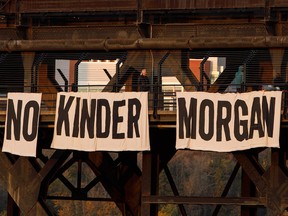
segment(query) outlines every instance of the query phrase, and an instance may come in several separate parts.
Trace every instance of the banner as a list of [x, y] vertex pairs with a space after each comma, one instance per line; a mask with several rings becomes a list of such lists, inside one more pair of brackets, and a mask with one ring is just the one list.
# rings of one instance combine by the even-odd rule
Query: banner
[[6, 115], [5, 128], [4, 141], [2, 151], [22, 156], [32, 156], [36, 157], [36, 152], [38, 132], [39, 121], [41, 100], [42, 93], [8, 93]]
[[148, 115], [148, 92], [142, 92], [108, 93], [102, 92], [72, 92], [68, 93], [58, 93], [57, 98], [56, 111], [53, 140], [51, 146], [52, 148], [61, 149], [68, 149], [84, 151], [94, 151], [98, 150], [111, 151], [139, 151], [150, 150]]
[[281, 101], [282, 91], [269, 91], [271, 92], [257, 91], [259, 92], [239, 93], [227, 93], [223, 94], [217, 93], [193, 92], [182, 92], [177, 93], [177, 116], [176, 149], [185, 149], [202, 150], [222, 152], [226, 152], [238, 150], [242, 150], [259, 147], [279, 147], [280, 120], [281, 116]]

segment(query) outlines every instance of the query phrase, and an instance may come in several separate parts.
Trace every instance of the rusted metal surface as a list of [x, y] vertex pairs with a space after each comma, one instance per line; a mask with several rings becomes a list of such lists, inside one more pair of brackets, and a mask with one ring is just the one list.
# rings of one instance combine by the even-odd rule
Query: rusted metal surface
[[128, 50], [162, 50], [168, 49], [172, 50], [179, 49], [198, 49], [229, 48], [288, 48], [288, 36], [260, 36], [258, 37], [228, 37], [230, 38], [222, 37], [207, 38], [207, 37], [183, 39], [159, 39], [155, 38], [147, 39], [143, 38], [135, 40], [131, 39], [122, 40], [120, 39], [114, 39], [68, 40], [20, 40], [0, 41], [0, 51], [4, 52], [23, 51], [71, 51], [84, 50], [105, 51]]
[[[155, 1], [147, 0], [140, 1], [114, 0], [110, 1], [98, 0], [61, 0], [40, 1], [24, 0], [20, 1], [12, 0], [5, 7], [6, 12], [12, 13], [10, 26], [18, 26], [0, 28], [0, 52], [25, 51], [34, 52], [39, 51], [47, 52], [52, 51], [75, 51], [79, 52], [92, 51], [101, 51], [111, 54], [107, 51], [128, 51], [128, 58], [124, 63], [122, 71], [124, 76], [129, 66], [138, 69], [143, 66], [148, 68], [157, 64], [167, 51], [171, 52], [165, 65], [170, 68], [183, 86], [193, 88], [193, 77], [188, 77], [189, 71], [184, 71], [182, 58], [186, 61], [189, 56], [181, 52], [196, 49], [236, 49], [236, 60], [230, 61], [231, 55], [227, 56], [229, 65], [235, 65], [229, 70], [236, 71], [238, 65], [242, 64], [246, 54], [239, 55], [241, 49], [288, 47], [288, 31], [287, 23], [283, 19], [279, 25], [280, 31], [273, 31], [274, 23], [267, 24], [262, 17], [265, 9], [268, 18], [270, 7], [288, 7], [288, 3], [283, 0], [268, 1], [264, 0], [180, 0], [176, 1], [168, 0]], [[93, 171], [104, 179], [102, 183], [112, 199], [121, 210], [123, 214], [139, 215], [141, 210], [142, 215], [156, 215], [158, 205], [171, 203], [180, 205], [181, 213], [185, 215], [185, 204], [198, 204], [202, 205], [211, 204], [218, 205], [265, 206], [269, 215], [275, 215], [282, 212], [288, 206], [287, 189], [288, 191], [287, 176], [282, 173], [279, 167], [286, 163], [286, 159], [280, 164], [275, 164], [264, 174], [258, 170], [262, 168], [245, 153], [234, 153], [235, 157], [242, 168], [258, 190], [257, 197], [252, 194], [243, 195], [239, 197], [225, 197], [235, 175], [232, 174], [221, 197], [201, 197], [193, 196], [189, 197], [179, 196], [177, 189], [177, 185], [173, 183], [173, 177], [165, 170], [175, 196], [158, 196], [159, 173], [161, 168], [165, 167], [175, 152], [174, 145], [176, 141], [166, 137], [174, 135], [176, 124], [176, 112], [169, 112], [159, 111], [155, 119], [154, 113], [150, 110], [149, 115], [152, 145], [158, 152], [144, 152], [142, 162], [142, 172], [130, 170], [136, 167], [136, 162], [134, 155], [129, 158], [124, 154], [121, 167], [116, 176], [115, 169], [115, 164], [108, 154], [100, 152], [89, 153], [89, 158], [77, 156], [75, 160], [79, 163], [84, 160], [91, 165]], [[1, 173], [0, 177], [5, 187], [24, 214], [28, 213], [32, 215], [48, 213], [44, 206], [39, 200], [49, 198], [46, 190], [52, 180], [62, 178], [61, 167], [69, 156], [69, 151], [64, 151], [59, 155], [54, 155], [48, 160], [43, 162], [43, 166], [38, 170], [32, 165], [30, 160], [21, 157], [15, 164], [9, 161], [4, 153], [0, 154]], [[63, 22], [65, 26], [56, 26], [57, 22], [45, 27], [39, 27], [33, 22], [21, 23], [21, 21], [32, 19], [37, 13], [51, 13], [69, 17], [75, 12], [90, 16], [84, 27], [82, 22], [67, 21]], [[45, 132], [45, 140], [41, 141], [41, 148], [49, 148], [52, 137], [51, 131], [54, 126], [55, 110], [42, 111], [40, 117], [40, 135]], [[214, 11], [211, 16], [207, 15], [197, 15], [197, 24], [182, 18], [180, 24], [170, 24], [172, 15], [167, 19], [165, 12], [185, 11], [194, 12], [199, 11]], [[150, 23], [144, 26], [123, 24], [126, 20], [121, 18], [124, 13], [141, 14], [142, 9]], [[105, 26], [101, 26], [105, 18], [94, 21], [93, 16], [99, 12], [108, 15], [116, 11], [119, 18], [113, 20], [117, 25], [112, 24]], [[224, 87], [232, 81], [233, 77], [225, 72], [219, 80]], [[238, 12], [243, 10], [262, 14], [257, 17], [241, 17]], [[222, 12], [232, 11], [238, 11], [237, 19], [226, 19]], [[0, 115], [0, 126], [3, 131], [5, 119], [5, 110]], [[160, 128], [172, 128], [174, 132], [166, 131], [160, 134], [155, 130]], [[74, 196], [66, 199], [89, 199], [74, 192]], [[117, 83], [113, 78], [105, 90], [111, 91], [111, 85]], [[33, 58], [25, 62], [30, 70]], [[156, 12], [162, 15], [157, 15], [155, 19], [148, 14]], [[210, 91], [219, 92], [220, 88], [210, 87]], [[218, 20], [213, 20], [213, 16], [223, 17]], [[21, 20], [20, 14], [25, 15], [25, 19]], [[276, 184], [279, 177], [283, 182]], [[282, 148], [287, 142], [282, 141]], [[82, 173], [78, 172], [79, 180]], [[282, 122], [282, 129], [286, 125]], [[95, 198], [96, 202], [102, 200]]]
[[45, 215], [45, 212], [41, 206], [38, 202], [38, 194], [40, 186], [41, 180], [40, 175], [39, 177], [31, 164], [30, 165], [29, 159], [24, 157], [20, 158], [13, 164], [9, 161], [5, 155], [5, 153], [0, 153], [1, 173], [1, 179], [5, 182], [6, 188], [12, 198], [20, 209], [23, 214], [29, 214], [32, 212], [37, 212], [42, 215]]
[[141, 206], [141, 215], [156, 215], [158, 211], [158, 206], [156, 205], [150, 205], [150, 203], [143, 203], [143, 198], [146, 196], [151, 197], [149, 196], [157, 195], [158, 191], [159, 177], [158, 172], [159, 174], [159, 156], [157, 153], [153, 152], [145, 152], [143, 153], [142, 172], [142, 188], [141, 197], [142, 195], [141, 201], [142, 205]]
[[254, 23], [214, 23], [208, 24], [210, 23], [194, 24], [189, 23], [183, 24], [175, 24], [155, 25], [157, 24], [151, 26], [152, 36], [154, 38], [165, 38], [169, 37], [173, 38], [173, 37], [177, 38], [186, 37], [225, 37], [236, 36], [240, 37], [253, 36], [268, 36], [268, 33], [265, 24], [260, 22], [256, 22]]
[[[168, 166], [166, 164], [164, 167], [164, 171], [166, 175], [170, 185], [173, 192], [174, 197], [175, 196], [179, 196], [180, 195], [178, 191], [177, 187], [172, 176]], [[183, 204], [179, 204], [178, 206], [179, 210], [180, 211], [182, 216], [187, 216], [187, 213]]]
[[[198, 196], [164, 196], [154, 195], [148, 191], [148, 193], [142, 193], [142, 213], [153, 215], [157, 215], [148, 208], [160, 204], [171, 204], [206, 205], [210, 204], [243, 206], [246, 210], [252, 210], [258, 206], [264, 206], [267, 210], [267, 215], [271, 216], [282, 215], [287, 206], [287, 201], [285, 197], [287, 194], [287, 183], [285, 183], [287, 176], [284, 176], [279, 168], [280, 164], [273, 166], [273, 165], [266, 171], [261, 172], [257, 171], [262, 168], [255, 159], [250, 158], [252, 152], [249, 151], [245, 152], [241, 152], [233, 153], [238, 162], [238, 169], [240, 164], [247, 174], [247, 177], [253, 181], [257, 189], [257, 194], [249, 194], [238, 197], [225, 197], [225, 195], [220, 197]], [[255, 215], [256, 211], [241, 211], [241, 215]], [[143, 174], [149, 172], [149, 167], [143, 167]], [[144, 162], [151, 163], [151, 158], [143, 158]], [[158, 184], [152, 180], [150, 183], [146, 182], [145, 186], [152, 184]], [[279, 185], [275, 184], [274, 180], [279, 181], [283, 182]], [[227, 182], [228, 187], [232, 182]], [[276, 177], [273, 173], [277, 173]], [[247, 184], [242, 186], [247, 187]], [[281, 177], [279, 180], [279, 173]], [[150, 179], [146, 179], [147, 182]], [[249, 212], [249, 214], [245, 213]]]
[[85, 27], [78, 26], [62, 27], [32, 27], [27, 29], [9, 28], [0, 29], [0, 51], [53, 51], [86, 50], [103, 50], [107, 51], [114, 50], [140, 50], [149, 49], [154, 50], [165, 49], [193, 49], [232, 48], [261, 48], [282, 47], [284, 48], [288, 46], [287, 31], [287, 24], [281, 24], [281, 35], [277, 36], [266, 30], [268, 27], [263, 23], [239, 23], [229, 24], [184, 24], [150, 25], [151, 38], [143, 38], [140, 27], [136, 25], [113, 25]]
[[[238, 172], [240, 168], [240, 164], [238, 163], [237, 162], [232, 172], [224, 189], [221, 195], [221, 197], [226, 197], [228, 194], [230, 188], [235, 179]], [[215, 208], [212, 215], [213, 216], [219, 215], [218, 214], [222, 206], [221, 204], [218, 204]]]
[[[169, 145], [167, 142], [163, 143], [163, 134], [158, 132], [150, 133], [153, 137], [153, 144], [154, 152], [144, 152], [143, 156], [142, 177], [132, 178], [128, 178], [127, 174], [123, 173], [116, 178], [112, 172], [113, 161], [100, 153], [91, 153], [88, 160], [78, 156], [74, 159], [84, 161], [90, 161], [95, 172], [107, 180], [103, 185], [114, 182], [116, 186], [119, 182], [118, 177], [126, 179], [132, 182], [127, 182], [130, 186], [127, 186], [126, 196], [135, 195], [139, 196], [140, 191], [140, 187], [142, 187], [141, 215], [157, 215], [157, 206], [160, 204], [176, 204], [180, 206], [184, 204], [193, 205], [205, 205], [209, 204], [218, 205], [227, 205], [248, 206], [252, 207], [261, 205], [266, 207], [270, 213], [266, 215], [280, 215], [287, 206], [286, 192], [288, 187], [285, 175], [281, 175], [281, 184], [276, 185], [274, 179], [279, 181], [279, 175], [274, 175], [281, 172], [278, 164], [273, 162], [273, 166], [263, 174], [264, 170], [258, 171], [262, 169], [255, 159], [250, 158], [249, 152], [244, 153], [240, 152], [234, 153], [235, 156], [242, 168], [246, 171], [249, 178], [253, 180], [259, 192], [258, 196], [224, 197], [225, 196], [217, 197], [181, 196], [175, 196], [158, 196], [157, 191], [159, 168], [159, 158], [160, 160], [160, 166], [167, 163], [171, 154], [166, 152], [168, 147], [175, 141], [167, 137], [166, 141], [170, 140]], [[17, 202], [22, 213], [28, 211], [31, 215], [35, 212], [40, 212], [44, 215], [49, 215], [41, 204], [37, 199], [38, 195], [42, 199], [58, 197], [46, 197], [45, 188], [49, 186], [50, 182], [61, 175], [62, 166], [70, 154], [68, 151], [58, 151], [38, 170], [33, 166], [30, 161], [20, 157], [14, 164], [8, 160], [4, 153], [0, 154], [1, 174], [0, 178], [4, 181], [6, 189], [8, 187], [12, 197]], [[119, 202], [118, 192], [112, 191], [110, 196], [115, 199], [115, 202]], [[133, 191], [138, 193], [133, 195], [130, 191], [132, 183]], [[20, 190], [20, 195], [12, 192], [17, 190]], [[171, 130], [163, 132], [172, 135]], [[176, 188], [172, 191], [177, 191], [177, 185], [170, 185]], [[101, 201], [106, 201], [94, 198], [90, 200]], [[132, 165], [128, 159], [126, 165]], [[274, 155], [273, 157], [277, 159], [279, 155]], [[132, 203], [136, 209], [137, 203]], [[140, 212], [131, 214], [137, 216]], [[30, 201], [23, 204], [23, 200]], [[41, 184], [41, 188], [39, 193], [39, 184]], [[129, 158], [124, 155], [125, 160]], [[73, 197], [76, 199], [81, 199], [78, 197]], [[166, 148], [162, 148], [164, 144]], [[132, 161], [134, 160], [132, 155]], [[176, 121], [175, 115], [174, 120]]]
[[288, 7], [288, 2], [285, 0], [272, 0], [274, 1], [270, 1], [270, 6], [273, 7], [277, 7], [275, 8], [280, 7]]
[[[125, 173], [123, 165], [123, 161], [120, 159], [118, 164], [114, 162], [110, 155], [105, 152], [94, 152], [89, 154], [88, 158], [91, 163], [90, 167], [97, 175], [101, 177], [101, 182], [104, 187], [118, 207], [124, 215], [138, 215], [139, 213], [140, 194], [141, 186], [140, 176], [136, 174], [135, 170], [130, 170], [131, 174], [130, 178], [126, 178], [127, 173]], [[130, 164], [126, 164], [129, 168], [138, 166], [134, 162]], [[134, 196], [133, 200], [130, 196]], [[120, 172], [123, 167], [122, 173]], [[129, 157], [126, 158], [128, 161]]]
[[152, 196], [148, 197], [144, 196], [142, 197], [143, 203], [147, 203], [168, 204], [166, 203], [173, 204], [188, 204], [192, 205], [205, 204], [214, 204], [233, 205], [249, 205], [253, 206], [257, 205], [261, 205], [265, 204], [267, 198], [263, 197], [196, 197], [176, 196]]
[[136, 39], [141, 37], [138, 26], [134, 24], [128, 25], [122, 25], [111, 25], [77, 26], [58, 26], [50, 27], [34, 27], [30, 29], [31, 39], [39, 40], [52, 39], [82, 39], [87, 40], [92, 38], [97, 39], [109, 38], [130, 39]]
[[19, 208], [11, 196], [8, 193], [7, 204], [7, 215], [20, 216], [20, 210]]
[[[133, 0], [113, 0], [109, 1], [101, 0], [86, 0], [82, 1], [78, 0], [49, 0], [51, 1], [43, 0], [34, 1], [32, 0], [23, 0], [20, 2], [14, 0], [10, 2], [9, 7], [6, 7], [6, 11], [12, 13], [16, 12], [25, 13], [54, 12], [72, 12], [87, 11], [91, 12], [96, 11], [113, 11], [128, 10], [132, 11], [137, 9], [137, 1]], [[246, 9], [249, 8], [261, 8], [265, 7], [265, 0], [245, 0], [241, 1], [233, 0], [204, 0], [200, 1], [194, 0], [164, 0], [160, 1], [142, 0], [140, 4], [144, 10], [155, 10], [172, 9], [176, 10], [191, 9], [207, 9], [240, 8]], [[287, 5], [284, 0], [274, 1], [281, 4]]]
[[264, 7], [265, 5], [265, 0], [245, 0], [241, 1], [233, 0], [200, 0], [202, 1], [194, 0], [179, 0], [177, 1], [171, 0], [155, 1], [143, 0], [143, 8], [148, 10], [149, 9], [181, 9], [201, 9], [230, 8], [247, 8], [260, 7]]
[[22, 0], [19, 2], [14, 0], [10, 3], [9, 7], [4, 8], [11, 13], [21, 12], [19, 13], [25, 13], [56, 12], [79, 12], [83, 11], [87, 12], [87, 11], [91, 12], [96, 11], [110, 11], [137, 10], [137, 2], [132, 0], [112, 0], [108, 1], [104, 0], [47, 0], [49, 1], [43, 0], [36, 1], [32, 0]]
[[[72, 26], [63, 26], [35, 27], [19, 29], [14, 27], [0, 28], [0, 40], [19, 40], [23, 39], [27, 40], [58, 40], [62, 39], [69, 40], [76, 40], [103, 39], [107, 38], [114, 39], [123, 39], [121, 40], [144, 38], [145, 36], [141, 34], [142, 28], [138, 25], [133, 24], [125, 25], [118, 24], [116, 25]], [[241, 37], [256, 36], [254, 37], [263, 36], [269, 36], [269, 32], [267, 30], [267, 26], [262, 22], [257, 22], [253, 23], [233, 23], [195, 24], [188, 23], [184, 24], [160, 24], [148, 25], [146, 30], [151, 33], [147, 33], [147, 38], [169, 38], [212, 37]], [[285, 30], [288, 25], [286, 24], [282, 24], [283, 31], [282, 34], [287, 35]]]
[[253, 163], [254, 159], [251, 157], [251, 153], [238, 153], [238, 152], [233, 154], [239, 163], [251, 180], [255, 184], [259, 191], [261, 196], [265, 196], [266, 194], [270, 192], [269, 189], [267, 180], [262, 176], [264, 174], [258, 171], [258, 167]]

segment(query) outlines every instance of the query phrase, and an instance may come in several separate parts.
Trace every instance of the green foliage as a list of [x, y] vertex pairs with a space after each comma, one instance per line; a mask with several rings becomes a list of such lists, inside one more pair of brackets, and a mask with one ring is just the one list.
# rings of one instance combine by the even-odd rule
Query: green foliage
[[166, 205], [164, 205], [160, 206], [158, 214], [158, 216], [177, 216], [179, 215], [178, 208], [176, 205], [168, 204]]
[[[177, 187], [178, 193], [182, 196], [220, 197], [236, 163], [232, 154], [224, 153], [207, 152], [197, 151], [178, 151], [169, 163], [169, 169], [173, 178], [174, 182]], [[188, 215], [198, 216], [207, 215], [212, 215], [215, 206], [209, 205], [186, 205], [185, 208]], [[173, 194], [171, 187], [163, 170], [159, 178], [159, 194], [169, 196]], [[177, 205], [167, 205], [163, 205], [160, 210], [159, 208], [160, 215], [180, 215]], [[230, 190], [228, 195], [239, 196], [240, 192], [240, 179], [241, 173], [239, 172]], [[239, 208], [223, 207], [222, 207], [219, 215], [239, 215]]]
[[[235, 166], [236, 162], [232, 154], [226, 153], [222, 153], [195, 151], [188, 151], [178, 151], [169, 163], [168, 167], [180, 196], [197, 196], [220, 197]], [[47, 200], [48, 205], [56, 211], [58, 216], [71, 215], [80, 216], [84, 215], [91, 216], [105, 215], [106, 216], [118, 216], [122, 215], [115, 203], [111, 202], [75, 201], [53, 200]], [[216, 207], [212, 205], [185, 205], [185, 209], [188, 215], [198, 216], [207, 215], [211, 215]], [[71, 196], [71, 193], [60, 180], [57, 180], [50, 185], [48, 195], [67, 196]], [[159, 195], [168, 196], [173, 196], [173, 192], [163, 169], [159, 177]], [[158, 216], [178, 216], [180, 213], [178, 206], [170, 204], [164, 205], [159, 206]], [[231, 196], [235, 197], [240, 196], [241, 186], [241, 171], [240, 169], [231, 187], [227, 196]], [[85, 187], [89, 182], [95, 178], [95, 175], [87, 165], [82, 164], [82, 173], [81, 186]], [[76, 188], [78, 167], [76, 162], [63, 174]], [[100, 182], [89, 192], [88, 196], [95, 197], [110, 198]], [[6, 216], [7, 198], [7, 191], [0, 185], [0, 216]], [[218, 216], [235, 215], [240, 215], [240, 207], [236, 206], [222, 206]], [[270, 164], [269, 157], [270, 152], [264, 151], [259, 159], [263, 166], [268, 168]]]
[[[85, 215], [86, 216], [99, 216], [97, 215], [113, 216], [122, 215], [120, 211], [116, 205], [112, 202], [106, 202], [84, 201], [77, 201], [73, 200], [69, 201], [65, 200], [53, 200], [49, 205], [56, 210], [58, 216], [64, 216], [68, 215], [79, 216]], [[57, 179], [50, 186], [48, 192], [49, 195], [66, 196], [70, 197], [71, 193], [64, 185], [61, 181]], [[86, 164], [82, 163], [82, 167], [81, 186], [82, 188], [86, 186], [93, 178], [94, 180], [95, 174], [91, 170]], [[77, 163], [75, 163], [67, 170], [63, 174], [68, 181], [75, 187], [77, 183], [77, 174], [78, 168]], [[93, 197], [102, 197], [106, 198], [109, 197], [107, 193], [102, 186], [100, 182], [89, 192], [88, 196]]]

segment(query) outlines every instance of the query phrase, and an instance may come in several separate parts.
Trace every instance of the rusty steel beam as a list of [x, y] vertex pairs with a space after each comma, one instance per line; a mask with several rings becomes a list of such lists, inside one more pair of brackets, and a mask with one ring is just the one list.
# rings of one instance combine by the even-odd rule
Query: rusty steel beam
[[225, 205], [245, 205], [254, 206], [265, 205], [267, 201], [267, 197], [202, 197], [174, 196], [157, 196], [154, 195], [150, 196], [142, 196], [142, 203], [147, 204], [182, 204], [197, 205], [206, 204], [206, 205], [210, 204], [214, 205], [218, 204]]
[[267, 194], [271, 193], [269, 186], [269, 184], [266, 179], [262, 176], [263, 174], [259, 172], [259, 169], [258, 169], [256, 164], [252, 162], [252, 160], [249, 154], [250, 153], [238, 152], [234, 152], [233, 154], [241, 166], [247, 174], [251, 180], [255, 185], [259, 191], [259, 193], [263, 196], [267, 195]]
[[[232, 172], [224, 189], [221, 195], [221, 197], [226, 197], [228, 193], [230, 188], [231, 188], [232, 184], [233, 183], [240, 168], [240, 164], [237, 162]], [[217, 216], [222, 206], [223, 205], [218, 204], [215, 208], [213, 213], [212, 216]]]
[[19, 208], [9, 193], [8, 192], [7, 203], [7, 216], [20, 216], [21, 214], [20, 215], [20, 210]]
[[[170, 171], [168, 166], [167, 165], [166, 163], [163, 168], [166, 175], [169, 183], [173, 192], [174, 196], [178, 196], [180, 195], [178, 191], [177, 187]], [[183, 204], [178, 204], [179, 211], [180, 211], [182, 216], [187, 216], [187, 213], [185, 208]]]
[[183, 38], [176, 39], [174, 38], [151, 38], [129, 39], [99, 39], [77, 40], [0, 40], [0, 51], [4, 52], [21, 51], [58, 51], [89, 50], [115, 51], [116, 50], [156, 50], [167, 49], [171, 50], [176, 49], [210, 49], [214, 48], [218, 49], [225, 48], [274, 48], [279, 47], [283, 48], [288, 47], [288, 36], [257, 36], [253, 37], [207, 37]]

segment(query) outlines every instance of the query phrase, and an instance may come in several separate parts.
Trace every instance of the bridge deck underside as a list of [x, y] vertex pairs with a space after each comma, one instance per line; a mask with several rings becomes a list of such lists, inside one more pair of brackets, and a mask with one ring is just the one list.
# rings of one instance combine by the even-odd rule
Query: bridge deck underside
[[[49, 149], [52, 140], [53, 132], [54, 113], [46, 115], [42, 113], [40, 122], [37, 158], [18, 157], [7, 153], [0, 153], [1, 180], [11, 197], [8, 203], [9, 212], [15, 213], [15, 204], [22, 213], [31, 215], [37, 212], [47, 216], [56, 212], [47, 205], [47, 200], [78, 200], [102, 202], [114, 202], [122, 213], [128, 215], [157, 215], [160, 205], [172, 204], [178, 206], [178, 210], [181, 215], [187, 215], [187, 206], [200, 205], [214, 205], [213, 215], [217, 215], [223, 206], [241, 206], [241, 215], [254, 215], [259, 207], [266, 210], [267, 215], [282, 215], [288, 206], [287, 190], [288, 186], [287, 182], [288, 174], [286, 165], [287, 141], [285, 134], [287, 130], [286, 122], [282, 122], [280, 139], [281, 147], [277, 149], [272, 149], [269, 155], [271, 162], [267, 169], [259, 162], [258, 157], [265, 149], [255, 149], [239, 152], [229, 153], [234, 156], [235, 162], [234, 166], [220, 196], [182, 195], [175, 181], [176, 176], [171, 175], [169, 162], [180, 152], [175, 150], [176, 124], [176, 116], [175, 112], [158, 113], [158, 118], [154, 120], [153, 113], [150, 113], [150, 133], [151, 151], [142, 153], [134, 152], [126, 152], [118, 153], [116, 159], [107, 152], [97, 152], [91, 153], [68, 151], [52, 150], [52, 154], [46, 154], [44, 149]], [[83, 188], [80, 180], [83, 173], [78, 169], [78, 183], [74, 187], [63, 174], [75, 163], [80, 167], [85, 163], [95, 175], [89, 184]], [[49, 187], [58, 178], [71, 192], [71, 196], [57, 196], [49, 194]], [[239, 170], [242, 170], [241, 195], [235, 197], [227, 196]], [[161, 173], [165, 175], [172, 191], [171, 195], [159, 195], [159, 179]], [[89, 196], [89, 190], [96, 186], [99, 181], [110, 196], [108, 198], [94, 197]], [[1, 139], [4, 135], [4, 129], [0, 129]], [[1, 113], [1, 123], [5, 115]], [[138, 159], [140, 153], [142, 159]]]

